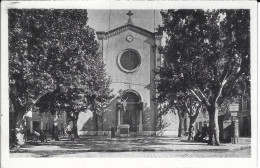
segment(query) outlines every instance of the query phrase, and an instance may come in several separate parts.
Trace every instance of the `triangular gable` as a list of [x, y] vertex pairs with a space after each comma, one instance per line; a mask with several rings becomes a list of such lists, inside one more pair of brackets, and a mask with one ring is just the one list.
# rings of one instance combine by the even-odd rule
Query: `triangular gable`
[[126, 31], [129, 30], [130, 30], [137, 33], [147, 37], [155, 37], [153, 36], [157, 33], [154, 33], [140, 27], [136, 26], [132, 24], [127, 24], [125, 25], [124, 25], [114, 29], [107, 32], [99, 32], [101, 31], [96, 32], [98, 39], [106, 39], [108, 38], [116, 35]]

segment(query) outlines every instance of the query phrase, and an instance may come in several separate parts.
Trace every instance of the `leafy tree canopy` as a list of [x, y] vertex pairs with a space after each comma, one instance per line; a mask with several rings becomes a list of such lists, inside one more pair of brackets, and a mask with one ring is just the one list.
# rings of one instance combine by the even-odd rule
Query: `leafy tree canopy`
[[222, 104], [225, 100], [243, 93], [247, 93], [250, 88], [250, 28], [249, 23], [250, 19], [249, 10], [210, 10], [206, 11], [202, 10], [168, 10], [161, 12], [163, 19], [163, 27], [160, 27], [159, 30], [165, 31], [167, 35], [166, 45], [162, 50], [164, 57], [164, 67], [160, 69], [161, 81], [160, 86], [169, 85], [169, 87], [176, 87], [181, 89], [185, 88], [190, 91], [200, 100], [209, 106], [215, 103]]
[[[161, 11], [163, 22], [163, 26], [159, 27], [159, 31], [163, 31], [167, 34], [166, 45], [162, 48], [163, 60], [163, 65], [157, 73], [160, 77], [158, 88], [160, 101], [171, 99], [169, 95], [176, 92], [190, 93], [195, 97], [198, 102], [205, 106], [209, 114], [210, 124], [209, 122], [211, 132], [210, 137], [210, 143], [219, 145], [219, 131], [217, 118], [220, 107], [226, 102], [231, 101], [239, 96], [248, 94], [250, 90], [250, 10], [241, 10], [171, 10]], [[212, 141], [213, 134], [214, 132], [215, 142]]]
[[106, 75], [102, 58], [98, 52], [98, 44], [95, 38], [94, 30], [87, 25], [87, 10], [55, 10], [25, 9], [11, 9], [8, 11], [9, 17], [9, 49], [10, 99], [14, 106], [15, 112], [23, 113], [30, 108], [35, 101], [42, 111], [51, 110], [52, 113], [62, 110], [78, 111], [83, 110], [89, 105], [99, 104], [94, 107], [104, 106], [105, 102], [111, 99], [111, 91], [109, 88], [110, 80]]

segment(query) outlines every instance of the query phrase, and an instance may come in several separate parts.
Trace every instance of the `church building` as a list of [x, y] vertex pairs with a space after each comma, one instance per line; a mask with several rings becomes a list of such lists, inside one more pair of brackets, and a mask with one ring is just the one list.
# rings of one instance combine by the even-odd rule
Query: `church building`
[[[103, 58], [107, 75], [111, 78], [112, 82], [110, 86], [115, 96], [115, 99], [111, 101], [107, 109], [102, 116], [91, 116], [88, 112], [79, 114], [78, 129], [80, 135], [94, 135], [98, 134], [103, 135], [109, 135], [113, 129], [117, 136], [142, 135], [153, 135], [156, 133], [157, 117], [157, 112], [155, 103], [152, 99], [155, 94], [155, 75], [153, 71], [156, 67], [160, 66], [161, 60], [158, 48], [161, 44], [162, 34], [156, 32], [152, 32], [137, 26], [132, 21], [131, 16], [133, 14], [130, 10], [127, 14], [129, 18], [126, 24], [107, 32], [102, 32], [97, 30], [96, 34], [100, 46], [99, 51]], [[93, 118], [89, 121], [86, 121], [87, 118]], [[119, 102], [121, 102], [122, 106], [120, 108]]]

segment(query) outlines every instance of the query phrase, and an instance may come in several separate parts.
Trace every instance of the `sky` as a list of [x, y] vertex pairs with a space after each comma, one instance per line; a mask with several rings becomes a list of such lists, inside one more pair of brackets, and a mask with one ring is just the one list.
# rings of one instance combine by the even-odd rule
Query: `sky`
[[[127, 10], [88, 10], [88, 19], [89, 17], [88, 25], [96, 31], [108, 31], [121, 26], [127, 23], [129, 17], [125, 14], [129, 11]], [[152, 32], [154, 32], [154, 27], [157, 28], [159, 24], [160, 25], [162, 24], [161, 13], [160, 15], [160, 10], [130, 10], [133, 14], [131, 17], [134, 25], [141, 27]], [[109, 22], [109, 15], [110, 17], [110, 25]]]

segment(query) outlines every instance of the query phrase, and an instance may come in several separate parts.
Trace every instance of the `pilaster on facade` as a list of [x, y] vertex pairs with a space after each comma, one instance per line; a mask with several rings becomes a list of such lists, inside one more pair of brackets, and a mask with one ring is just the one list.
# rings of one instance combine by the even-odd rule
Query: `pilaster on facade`
[[103, 63], [105, 63], [106, 64], [103, 52], [104, 52], [104, 44], [105, 32], [96, 32], [98, 40], [99, 46], [99, 47], [98, 51], [101, 56], [103, 59]]
[[155, 51], [156, 59], [155, 57], [156, 61], [156, 68], [161, 66], [161, 55], [159, 51], [159, 47], [161, 47], [162, 33], [156, 32], [154, 34], [155, 41], [155, 45], [156, 47]]

